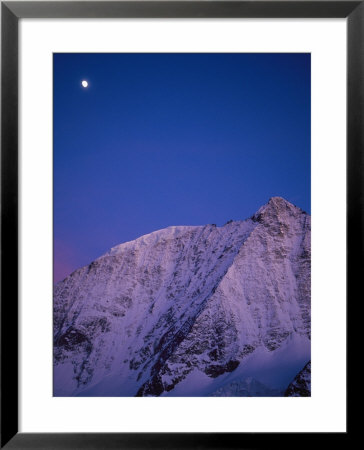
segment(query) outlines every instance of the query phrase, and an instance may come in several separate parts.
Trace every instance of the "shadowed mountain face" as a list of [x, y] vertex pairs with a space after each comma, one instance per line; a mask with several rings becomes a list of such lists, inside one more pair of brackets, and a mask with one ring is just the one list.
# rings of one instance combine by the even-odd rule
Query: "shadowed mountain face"
[[166, 396], [252, 395], [282, 395], [290, 382], [310, 358], [310, 216], [282, 198], [274, 197], [248, 220], [227, 223], [223, 228], [214, 225], [169, 227], [118, 246], [89, 265], [76, 271], [55, 286], [54, 295], [54, 396]]
[[289, 385], [284, 395], [286, 396], [303, 397], [311, 397], [311, 361], [309, 361], [301, 371], [297, 375], [294, 379]]

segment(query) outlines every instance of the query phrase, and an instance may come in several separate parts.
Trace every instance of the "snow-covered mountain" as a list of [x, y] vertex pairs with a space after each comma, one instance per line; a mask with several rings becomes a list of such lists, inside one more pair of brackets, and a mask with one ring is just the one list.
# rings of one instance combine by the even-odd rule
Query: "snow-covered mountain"
[[310, 215], [280, 197], [273, 197], [252, 217], [244, 221], [231, 221], [220, 228], [214, 225], [169, 227], [115, 247], [89, 265], [76, 271], [54, 287], [54, 396], [192, 396], [225, 395], [282, 395], [289, 384], [310, 358]]

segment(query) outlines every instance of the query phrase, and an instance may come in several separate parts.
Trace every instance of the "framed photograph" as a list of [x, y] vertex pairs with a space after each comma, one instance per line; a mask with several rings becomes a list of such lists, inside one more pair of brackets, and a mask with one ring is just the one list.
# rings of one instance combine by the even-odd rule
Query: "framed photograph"
[[2, 63], [1, 176], [2, 205], [1, 274], [1, 445], [10, 448], [160, 448], [261, 447], [277, 439], [291, 445], [299, 437], [305, 443], [312, 434], [347, 439], [347, 302], [360, 278], [362, 242], [362, 81], [364, 7], [361, 2], [188, 1], [38, 2], [1, 2]]

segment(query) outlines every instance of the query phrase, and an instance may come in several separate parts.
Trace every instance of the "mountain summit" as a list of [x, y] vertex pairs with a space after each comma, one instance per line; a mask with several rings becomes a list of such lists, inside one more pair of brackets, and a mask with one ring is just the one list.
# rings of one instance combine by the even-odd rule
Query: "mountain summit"
[[220, 228], [215, 225], [168, 227], [115, 247], [89, 265], [76, 271], [54, 287], [54, 396], [136, 396], [283, 395], [290, 383], [310, 359], [310, 216], [282, 198], [274, 197], [246, 221], [230, 221]]

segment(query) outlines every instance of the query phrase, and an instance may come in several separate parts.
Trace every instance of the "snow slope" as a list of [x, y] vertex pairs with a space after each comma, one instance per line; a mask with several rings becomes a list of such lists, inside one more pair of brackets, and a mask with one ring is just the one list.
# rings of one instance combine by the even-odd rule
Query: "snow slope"
[[55, 286], [54, 295], [54, 396], [125, 396], [242, 395], [250, 390], [255, 395], [280, 395], [310, 357], [310, 216], [282, 198], [274, 197], [250, 219], [228, 223], [221, 228], [214, 225], [169, 227], [115, 247], [89, 265], [76, 271]]

